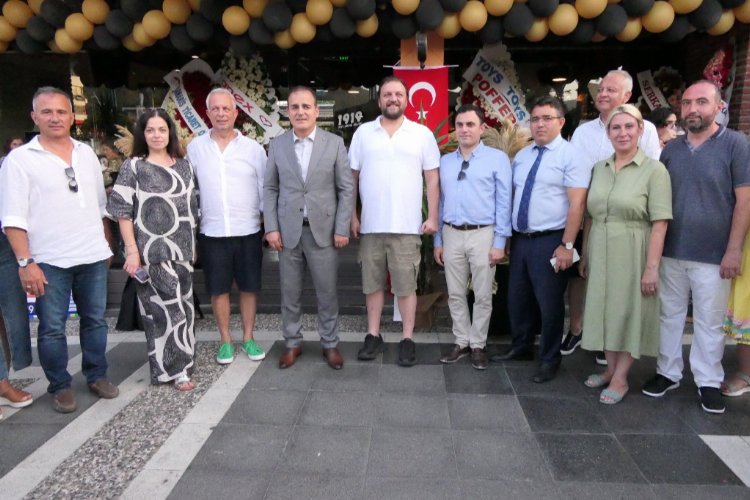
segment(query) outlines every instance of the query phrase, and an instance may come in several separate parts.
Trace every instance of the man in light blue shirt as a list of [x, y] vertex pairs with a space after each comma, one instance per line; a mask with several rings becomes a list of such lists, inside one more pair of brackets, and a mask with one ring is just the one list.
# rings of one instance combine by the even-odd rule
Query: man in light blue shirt
[[[534, 143], [521, 150], [516, 156], [513, 163], [514, 198], [512, 219], [513, 227], [512, 251], [509, 274], [509, 308], [513, 342], [512, 347], [505, 353], [491, 357], [494, 362], [518, 359], [533, 359], [532, 351], [535, 335], [541, 326], [539, 353], [540, 361], [539, 368], [532, 380], [539, 384], [553, 379], [560, 362], [560, 347], [564, 324], [564, 295], [567, 283], [567, 273], [563, 272], [572, 265], [574, 253], [573, 246], [583, 215], [587, 190], [591, 174], [590, 166], [580, 162], [574, 148], [560, 136], [564, 120], [564, 111], [561, 101], [548, 96], [535, 101], [531, 111], [531, 130]], [[537, 325], [535, 313], [537, 306], [540, 314], [541, 325]]]
[[[511, 235], [512, 174], [509, 159], [504, 152], [485, 146], [479, 139], [486, 128], [484, 113], [476, 105], [464, 105], [457, 110], [455, 125], [459, 148], [441, 158], [440, 169], [441, 193], [439, 207], [439, 229], [435, 236], [434, 256], [437, 263], [444, 266], [449, 295], [449, 303], [456, 342], [450, 352], [439, 360], [443, 363], [453, 363], [471, 353], [472, 367], [485, 370], [488, 364], [485, 348], [492, 307], [492, 287], [495, 265], [504, 259], [506, 239]], [[470, 274], [474, 293], [473, 322], [468, 310], [466, 286]]]

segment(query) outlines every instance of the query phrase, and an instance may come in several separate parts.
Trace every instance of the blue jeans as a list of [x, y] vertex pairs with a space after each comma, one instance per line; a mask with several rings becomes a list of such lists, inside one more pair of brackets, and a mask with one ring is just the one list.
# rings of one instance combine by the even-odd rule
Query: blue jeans
[[[26, 297], [19, 279], [17, 262], [6, 236], [0, 230], [0, 310], [7, 334], [13, 368], [18, 371], [28, 366], [32, 363], [30, 332]], [[2, 342], [0, 342], [0, 380], [8, 378], [8, 374]]]
[[107, 289], [107, 265], [105, 260], [94, 263], [62, 268], [43, 263], [39, 264], [46, 277], [45, 294], [37, 299], [37, 314], [39, 318], [38, 341], [38, 352], [41, 365], [49, 382], [48, 392], [53, 393], [71, 387], [71, 377], [67, 369], [68, 359], [67, 341], [65, 330], [71, 290], [80, 318], [80, 343], [82, 351], [82, 371], [89, 384], [106, 377], [107, 363], [105, 355], [108, 329], [104, 316], [106, 307]]

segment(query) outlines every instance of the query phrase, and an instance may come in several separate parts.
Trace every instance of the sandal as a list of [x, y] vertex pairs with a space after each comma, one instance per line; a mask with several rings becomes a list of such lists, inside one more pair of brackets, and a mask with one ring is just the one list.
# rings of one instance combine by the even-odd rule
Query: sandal
[[744, 373], [738, 371], [733, 376], [737, 378], [746, 383], [744, 386], [740, 387], [736, 384], [726, 383], [722, 385], [722, 395], [730, 397], [737, 397], [745, 394], [750, 392], [750, 376]]
[[23, 408], [33, 404], [33, 399], [32, 395], [24, 391], [18, 389], [11, 385], [9, 381], [6, 379], [0, 382], [0, 405], [9, 406], [15, 408]]
[[194, 382], [186, 375], [182, 375], [176, 379], [174, 383], [176, 389], [181, 392], [188, 392], [194, 390], [196, 386]]
[[602, 391], [600, 395], [599, 402], [603, 404], [609, 405], [613, 405], [619, 403], [624, 397], [627, 393], [627, 389], [624, 393], [619, 393], [611, 389], [607, 388]]
[[599, 374], [591, 374], [584, 383], [587, 387], [592, 388], [599, 388], [609, 384], [609, 380], [604, 377], [603, 375]]

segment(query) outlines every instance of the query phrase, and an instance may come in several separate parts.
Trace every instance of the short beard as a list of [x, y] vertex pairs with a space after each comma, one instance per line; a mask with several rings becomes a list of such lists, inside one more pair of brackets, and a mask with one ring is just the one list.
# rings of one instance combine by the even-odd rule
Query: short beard
[[386, 118], [390, 120], [396, 120], [402, 117], [404, 113], [404, 109], [400, 108], [397, 109], [399, 110], [393, 113], [389, 112], [387, 107], [383, 107], [385, 108], [381, 109], [382, 115]]
[[698, 117], [698, 122], [693, 121], [689, 123], [687, 119], [683, 120], [683, 127], [687, 130], [692, 133], [699, 133], [705, 131], [711, 126], [712, 120], [706, 120], [702, 117]]

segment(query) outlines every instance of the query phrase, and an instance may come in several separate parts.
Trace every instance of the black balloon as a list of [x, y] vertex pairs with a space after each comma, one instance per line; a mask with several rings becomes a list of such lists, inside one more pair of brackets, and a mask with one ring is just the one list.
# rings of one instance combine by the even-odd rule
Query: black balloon
[[627, 13], [621, 6], [614, 4], [608, 4], [603, 13], [595, 19], [595, 27], [597, 32], [602, 35], [609, 38], [614, 36], [621, 32], [626, 26], [628, 19]]
[[147, 2], [149, 6], [149, 10], [162, 10], [163, 4], [163, 0], [147, 0]]
[[121, 44], [120, 39], [111, 34], [104, 25], [99, 25], [94, 28], [94, 33], [92, 39], [97, 47], [102, 50], [115, 50], [119, 48]]
[[483, 28], [476, 33], [477, 37], [485, 44], [492, 44], [500, 42], [504, 35], [504, 31], [502, 17], [488, 16], [487, 22]]
[[553, 14], [559, 5], [559, 0], [528, 0], [527, 5], [533, 14], [537, 17], [548, 17]]
[[286, 2], [289, 7], [294, 14], [301, 13], [306, 11], [307, 0], [286, 0]]
[[396, 15], [391, 24], [391, 28], [394, 35], [401, 40], [407, 39], [412, 37], [416, 34], [418, 27], [415, 17], [411, 15], [409, 16]]
[[690, 28], [690, 24], [688, 20], [688, 15], [676, 14], [673, 23], [664, 31], [658, 34], [658, 39], [663, 42], [672, 43], [678, 42], [684, 38], [689, 32]]
[[531, 27], [534, 21], [534, 16], [528, 6], [524, 4], [514, 3], [510, 10], [503, 17], [503, 26], [505, 31], [510, 34], [516, 36], [523, 36]]
[[174, 25], [170, 32], [169, 39], [172, 45], [179, 51], [185, 53], [192, 53], [195, 47], [195, 43], [189, 34], [185, 25]]
[[206, 19], [215, 24], [221, 23], [224, 10], [229, 6], [228, 2], [221, 0], [200, 0], [200, 6], [199, 11]]
[[586, 19], [579, 19], [579, 21], [573, 32], [567, 36], [567, 39], [577, 44], [582, 44], [589, 43], [595, 34], [595, 24], [592, 20]]
[[56, 29], [48, 23], [40, 16], [33, 16], [29, 21], [26, 27], [28, 34], [35, 40], [41, 42], [48, 42], [54, 37]]
[[16, 33], [15, 43], [20, 51], [27, 54], [33, 54], [40, 53], [48, 49], [45, 44], [33, 39], [26, 29], [21, 29]]
[[189, 35], [194, 41], [201, 42], [208, 42], [214, 34], [214, 25], [199, 13], [193, 13], [188, 19], [185, 26]]
[[[149, 5], [145, 2], [141, 0], [120, 0], [120, 7], [125, 14], [127, 14], [130, 19], [136, 22], [141, 21], [146, 12], [149, 10]], [[45, 4], [47, 0], [45, 0]]]
[[251, 23], [248, 31], [248, 35], [255, 44], [262, 45], [269, 45], [274, 43], [273, 35], [269, 29], [265, 25], [261, 19], [251, 21]]
[[289, 28], [293, 17], [291, 9], [282, 1], [274, 0], [267, 5], [263, 11], [262, 18], [267, 28], [275, 32], [283, 31]]
[[330, 28], [330, 24], [325, 24], [325, 25], [317, 27], [315, 36], [314, 40], [320, 42], [332, 42], [335, 38]]
[[121, 10], [111, 10], [108, 14], [105, 21], [105, 25], [108, 31], [114, 36], [118, 38], [123, 38], [132, 32], [133, 26], [133, 21]]
[[356, 32], [356, 25], [349, 15], [345, 8], [334, 8], [334, 9], [330, 23], [331, 33], [337, 38], [342, 38], [344, 39], [349, 38]]
[[439, 1], [437, 0], [421, 0], [419, 6], [415, 12], [415, 16], [421, 30], [424, 31], [428, 31], [433, 30], [439, 26], [445, 16], [445, 13]]
[[722, 14], [722, 7], [718, 0], [703, 0], [700, 6], [694, 11], [688, 14], [688, 21], [696, 28], [705, 30], [710, 28], [718, 22]]
[[461, 11], [466, 4], [468, 0], [439, 0], [444, 9], [448, 12], [457, 12]]
[[650, 11], [654, 4], [655, 0], [623, 0], [620, 4], [625, 10], [629, 17], [639, 17], [644, 15]]
[[56, 28], [60, 28], [64, 26], [67, 16], [72, 12], [71, 9], [60, 0], [46, 0], [41, 4], [40, 15], [45, 21]]
[[354, 20], [365, 20], [372, 16], [375, 12], [376, 6], [375, 0], [347, 0], [345, 7], [350, 16]]
[[723, 8], [727, 9], [734, 8], [741, 6], [744, 2], [744, 0], [719, 0]]
[[254, 45], [247, 34], [240, 36], [230, 36], [230, 47], [233, 53], [238, 56], [249, 56], [253, 54], [256, 50]]

